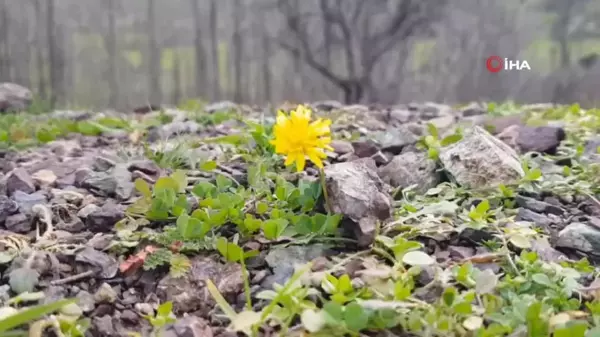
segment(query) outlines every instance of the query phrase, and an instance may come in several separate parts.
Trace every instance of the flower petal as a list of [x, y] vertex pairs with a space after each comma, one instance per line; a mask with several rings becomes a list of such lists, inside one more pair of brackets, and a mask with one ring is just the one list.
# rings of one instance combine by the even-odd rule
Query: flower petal
[[304, 170], [305, 166], [305, 159], [303, 154], [298, 154], [296, 158], [296, 167], [298, 172], [300, 172]]

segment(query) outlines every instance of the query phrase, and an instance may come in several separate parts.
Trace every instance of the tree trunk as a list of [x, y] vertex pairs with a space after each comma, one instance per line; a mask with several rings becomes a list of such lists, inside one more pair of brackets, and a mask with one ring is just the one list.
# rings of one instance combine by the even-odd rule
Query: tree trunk
[[233, 12], [234, 30], [232, 42], [233, 42], [234, 73], [234, 83], [235, 87], [234, 96], [234, 101], [237, 103], [241, 103], [243, 99], [242, 86], [242, 69], [243, 41], [241, 37], [241, 23], [243, 19], [243, 4], [241, 0], [235, 0], [233, 6]]
[[53, 61], [54, 63], [52, 76], [53, 80], [54, 104], [58, 106], [64, 106], [66, 102], [65, 79], [65, 69], [66, 65], [65, 60], [65, 53], [66, 49], [65, 47], [66, 27], [62, 24], [57, 24], [54, 29], [54, 36], [53, 40], [55, 45], [54, 52], [55, 55]]
[[219, 44], [217, 32], [218, 18], [218, 0], [211, 0], [210, 5], [210, 43], [212, 67], [213, 71], [212, 76], [212, 100], [220, 100], [221, 98], [220, 68], [219, 55]]
[[0, 82], [6, 81], [7, 82], [12, 82], [10, 59], [11, 61], [10, 52], [10, 32], [9, 21], [8, 4], [6, 0], [0, 0]]
[[34, 0], [35, 23], [36, 39], [36, 65], [38, 84], [38, 95], [41, 99], [46, 100], [48, 99], [48, 92], [46, 78], [46, 74], [44, 58], [44, 52], [45, 48], [44, 43], [44, 32], [42, 12], [41, 3], [44, 0]]
[[266, 102], [270, 102], [272, 98], [271, 77], [270, 61], [271, 59], [271, 43], [266, 33], [262, 40], [263, 57], [262, 58], [262, 70], [264, 78], [263, 81], [264, 98]]
[[147, 11], [147, 20], [149, 55], [149, 62], [148, 64], [149, 68], [148, 72], [149, 76], [149, 100], [151, 105], [162, 105], [161, 78], [161, 51], [157, 41], [156, 30], [155, 0], [148, 0]]
[[174, 52], [173, 68], [172, 70], [173, 92], [172, 103], [176, 105], [180, 103], [181, 99], [181, 94], [182, 90], [181, 85], [181, 67], [180, 52]]
[[113, 108], [117, 108], [119, 101], [119, 95], [117, 53], [116, 19], [115, 0], [107, 0], [107, 4], [106, 13], [108, 26], [107, 33], [104, 40], [105, 48], [107, 52], [108, 60], [108, 83], [110, 95], [109, 98], [109, 105]]
[[191, 2], [192, 12], [194, 24], [194, 39], [195, 61], [195, 75], [196, 95], [204, 96], [207, 93], [206, 88], [206, 70], [205, 53], [202, 38], [202, 20], [201, 18], [198, 0], [190, 0]]
[[51, 108], [55, 107], [57, 98], [58, 70], [56, 48], [55, 24], [54, 1], [56, 0], [46, 0], [46, 22], [47, 44], [49, 65], [50, 85], [50, 90], [49, 103]]

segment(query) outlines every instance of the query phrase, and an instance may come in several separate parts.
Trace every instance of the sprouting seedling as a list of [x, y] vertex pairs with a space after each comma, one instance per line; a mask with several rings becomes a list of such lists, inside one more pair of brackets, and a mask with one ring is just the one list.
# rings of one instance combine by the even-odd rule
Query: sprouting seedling
[[439, 131], [435, 125], [431, 123], [427, 123], [427, 129], [429, 134], [421, 139], [418, 144], [421, 148], [427, 149], [428, 155], [430, 159], [437, 160], [439, 159], [439, 152], [440, 148], [450, 145], [459, 141], [462, 139], [462, 130], [459, 128], [456, 129], [455, 133], [447, 136], [442, 139], [440, 139]]

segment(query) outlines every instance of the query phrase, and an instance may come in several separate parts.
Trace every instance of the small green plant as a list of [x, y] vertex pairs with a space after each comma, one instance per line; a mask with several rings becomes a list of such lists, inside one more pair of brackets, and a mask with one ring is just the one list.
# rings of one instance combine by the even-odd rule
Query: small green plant
[[462, 139], [462, 133], [461, 129], [457, 129], [454, 134], [449, 135], [441, 139], [438, 131], [436, 127], [432, 123], [428, 123], [427, 126], [428, 132], [429, 134], [423, 137], [419, 141], [417, 145], [419, 148], [426, 149], [430, 159], [437, 160], [439, 159], [439, 152], [440, 148], [450, 145], [459, 141]]

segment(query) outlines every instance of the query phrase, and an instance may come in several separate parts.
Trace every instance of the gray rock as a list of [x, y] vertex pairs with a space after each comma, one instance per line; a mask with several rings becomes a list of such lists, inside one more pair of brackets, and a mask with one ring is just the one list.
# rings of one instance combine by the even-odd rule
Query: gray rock
[[0, 195], [0, 224], [4, 223], [7, 217], [17, 212], [18, 211], [18, 207], [17, 203], [6, 196]]
[[77, 293], [76, 298], [77, 298], [79, 307], [83, 310], [84, 313], [88, 313], [93, 311], [94, 310], [96, 305], [96, 301], [94, 300], [94, 296], [88, 292], [83, 290], [82, 290]]
[[30, 194], [25, 193], [21, 191], [16, 191], [13, 195], [13, 199], [15, 200], [19, 207], [20, 212], [31, 216], [33, 214], [32, 209], [36, 204], [45, 204], [49, 201], [44, 193], [38, 192]]
[[600, 247], [600, 231], [598, 229], [583, 223], [576, 222], [570, 224], [558, 233], [558, 238], [555, 245], [558, 247], [568, 248], [590, 254], [599, 255]]
[[92, 167], [95, 171], [99, 171], [102, 172], [107, 171], [115, 166], [116, 164], [114, 160], [101, 156], [97, 156], [94, 161]]
[[117, 299], [118, 295], [116, 291], [107, 283], [102, 283], [95, 293], [94, 294], [94, 300], [98, 303], [114, 303]]
[[6, 217], [5, 222], [5, 226], [7, 230], [17, 233], [22, 233], [24, 234], [30, 232], [33, 228], [33, 224], [32, 220], [28, 218], [25, 214], [19, 213]]
[[15, 111], [22, 111], [27, 109], [33, 100], [33, 96], [31, 91], [25, 87], [14, 83], [5, 82], [0, 84], [0, 112]]
[[105, 172], [94, 172], [88, 177], [82, 181], [82, 187], [86, 188], [95, 195], [102, 197], [109, 197], [114, 196], [118, 185], [116, 178], [110, 174]]
[[537, 239], [532, 242], [532, 251], [536, 252], [542, 261], [548, 262], [552, 262], [556, 263], [561, 261], [568, 260], [567, 256], [553, 248], [546, 239]]
[[118, 261], [113, 257], [103, 252], [98, 251], [91, 247], [86, 247], [85, 249], [77, 253], [75, 257], [76, 261], [88, 264], [99, 269], [98, 277], [108, 279], [115, 277], [118, 271]]
[[6, 184], [7, 192], [11, 195], [17, 191], [21, 191], [30, 194], [36, 191], [35, 184], [32, 178], [28, 172], [23, 168], [17, 168], [12, 171], [6, 176]]
[[376, 219], [383, 221], [390, 218], [392, 214], [392, 199], [385, 189], [384, 184], [377, 174], [377, 170], [373, 159], [367, 158], [350, 162], [334, 164], [325, 168], [326, 185], [333, 212], [342, 214], [359, 226], [352, 226], [351, 230], [361, 245], [369, 245], [374, 239]]
[[94, 211], [87, 215], [85, 219], [85, 223], [90, 231], [95, 232], [108, 232], [112, 230], [114, 225], [124, 217], [124, 213], [120, 206], [111, 202], [106, 202], [101, 208]]
[[312, 244], [314, 245], [303, 246], [293, 245], [295, 246], [278, 247], [270, 251], [265, 258], [265, 260], [271, 269], [273, 269], [273, 275], [268, 276], [263, 282], [263, 286], [270, 289], [274, 283], [282, 285], [286, 283], [289, 278], [293, 275], [296, 265], [303, 265], [319, 257], [326, 255], [327, 247], [321, 244]]
[[135, 171], [140, 171], [148, 175], [154, 176], [159, 174], [161, 171], [160, 167], [153, 161], [151, 160], [137, 160], [139, 161], [134, 161], [129, 164], [128, 169], [128, 170], [132, 172]]
[[105, 315], [100, 317], [97, 316], [92, 318], [92, 331], [94, 332], [93, 336], [104, 337], [114, 337], [119, 336], [113, 324], [111, 315]]
[[550, 228], [555, 222], [547, 216], [543, 214], [539, 214], [535, 212], [525, 208], [519, 208], [516, 215], [515, 220], [518, 221], [522, 221], [531, 222], [540, 227], [546, 229]]
[[241, 267], [238, 263], [229, 263], [223, 264], [209, 257], [196, 257], [191, 260], [191, 267], [189, 273], [183, 277], [175, 278], [168, 275], [159, 281], [156, 292], [162, 301], [173, 301], [173, 309], [175, 313], [189, 312], [198, 310], [203, 313], [206, 313], [212, 309], [215, 304], [214, 300], [208, 291], [205, 285], [207, 280], [211, 280], [215, 285], [221, 294], [229, 301], [234, 301], [238, 293], [242, 291], [243, 287], [243, 279]]
[[460, 141], [445, 147], [440, 150], [440, 160], [444, 167], [459, 184], [465, 186], [475, 188], [496, 186], [500, 184], [510, 184], [516, 182], [524, 176], [523, 169], [515, 151], [480, 127], [476, 126], [465, 134]]
[[209, 104], [204, 107], [204, 110], [208, 113], [213, 113], [215, 112], [222, 111], [237, 110], [239, 106], [235, 103], [230, 101], [219, 101], [221, 102], [217, 102]]
[[318, 101], [311, 104], [314, 109], [320, 111], [326, 111], [328, 112], [334, 110], [338, 110], [342, 108], [343, 106], [340, 102], [333, 100], [326, 100], [324, 101]]
[[354, 154], [360, 158], [364, 158], [373, 156], [375, 154], [379, 151], [379, 147], [377, 143], [376, 144], [373, 140], [367, 139], [366, 140], [354, 141], [352, 144], [354, 150]]
[[139, 315], [137, 315], [134, 311], [130, 310], [124, 310], [121, 314], [121, 318], [122, 320], [132, 324], [137, 324], [139, 321]]
[[354, 149], [351, 143], [346, 141], [340, 140], [332, 140], [331, 144], [330, 144], [332, 148], [333, 148], [335, 153], [339, 154], [343, 154], [350, 153], [354, 151]]
[[82, 150], [81, 146], [77, 140], [56, 140], [49, 143], [48, 144], [52, 152], [59, 156], [65, 156], [74, 157], [82, 155]]
[[408, 152], [394, 157], [390, 163], [379, 169], [379, 175], [384, 182], [389, 184], [394, 187], [406, 188], [412, 185], [417, 185], [416, 190], [420, 192], [425, 192], [429, 189], [436, 186], [440, 181], [440, 176], [437, 170], [436, 162], [428, 158], [427, 154], [423, 153]]
[[546, 202], [527, 197], [522, 196], [518, 195], [515, 199], [518, 206], [523, 207], [537, 213], [546, 213], [551, 214], [560, 215], [564, 214], [564, 209], [555, 205], [550, 204]]
[[48, 186], [52, 186], [57, 180], [58, 179], [54, 172], [50, 170], [44, 169], [43, 169], [36, 172], [32, 175], [32, 179], [40, 186], [44, 187]]
[[416, 144], [419, 138], [406, 126], [400, 126], [394, 128], [390, 128], [384, 131], [377, 132], [372, 136], [379, 142], [382, 151], [389, 152], [393, 154], [400, 154], [405, 146]]
[[555, 154], [559, 145], [566, 137], [564, 129], [560, 127], [549, 126], [533, 127], [521, 125], [512, 125], [501, 132], [497, 137], [522, 153], [531, 152], [537, 152], [551, 154]]
[[128, 165], [124, 165], [120, 164], [113, 169], [112, 174], [115, 179], [117, 183], [115, 191], [115, 195], [117, 199], [122, 201], [127, 200], [133, 195], [134, 188], [134, 184], [132, 181], [132, 173], [128, 169]]
[[94, 204], [89, 204], [85, 206], [78, 211], [77, 216], [81, 218], [86, 218], [91, 214], [95, 212], [100, 210], [100, 207]]
[[478, 102], [474, 102], [461, 109], [460, 111], [463, 117], [468, 117], [472, 116], [483, 115], [487, 113], [487, 108], [481, 104], [477, 103]]
[[199, 317], [195, 316], [187, 316], [177, 320], [176, 322], [169, 326], [162, 332], [161, 337], [213, 337], [213, 333], [211, 328], [207, 321]]
[[45, 304], [49, 304], [66, 298], [68, 294], [68, 292], [66, 288], [62, 286], [51, 286], [44, 290], [44, 298], [42, 299], [42, 303]]

